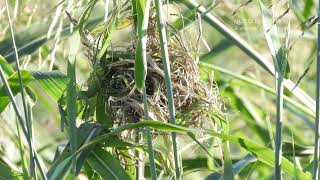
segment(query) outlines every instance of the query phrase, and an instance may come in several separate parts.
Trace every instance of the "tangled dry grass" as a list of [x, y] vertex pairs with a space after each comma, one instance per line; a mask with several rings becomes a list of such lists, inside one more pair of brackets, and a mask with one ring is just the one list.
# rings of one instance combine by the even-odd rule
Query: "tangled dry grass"
[[[182, 39], [178, 39], [175, 35], [174, 38], [169, 38], [168, 44], [170, 63], [170, 70], [173, 87], [174, 101], [178, 124], [188, 127], [202, 127], [204, 122], [208, 121], [212, 122], [214, 114], [221, 114], [221, 104], [218, 93], [217, 88], [213, 83], [209, 84], [201, 80], [198, 71], [197, 63], [193, 59], [188, 51], [181, 43]], [[99, 82], [90, 82], [90, 83], [99, 83], [106, 102], [105, 106], [111, 114], [112, 121], [114, 127], [124, 124], [137, 122], [143, 118], [143, 93], [136, 89], [134, 79], [135, 45], [131, 45], [127, 47], [113, 48], [118, 50], [108, 51], [107, 57], [99, 63], [100, 68], [102, 71], [101, 76], [97, 78]], [[148, 32], [147, 57], [147, 66], [146, 91], [149, 108], [149, 117], [155, 120], [165, 122], [169, 122], [169, 118], [167, 94], [167, 90], [165, 85], [159, 37], [157, 31], [157, 25], [155, 19], [150, 17]]]

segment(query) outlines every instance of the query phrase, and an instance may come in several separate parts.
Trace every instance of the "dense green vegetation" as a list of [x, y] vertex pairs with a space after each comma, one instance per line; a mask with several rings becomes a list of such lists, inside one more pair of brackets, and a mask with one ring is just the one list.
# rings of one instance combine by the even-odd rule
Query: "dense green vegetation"
[[83, 0], [79, 1], [63, 0], [59, 2], [40, 0], [2, 0], [0, 5], [0, 119], [2, 127], [0, 133], [0, 179], [203, 179], [318, 179], [319, 169], [319, 150], [320, 64], [318, 43], [320, 33], [316, 30], [319, 18], [318, 2], [311, 0], [212, 0], [184, 0], [180, 1], [142, 0]]

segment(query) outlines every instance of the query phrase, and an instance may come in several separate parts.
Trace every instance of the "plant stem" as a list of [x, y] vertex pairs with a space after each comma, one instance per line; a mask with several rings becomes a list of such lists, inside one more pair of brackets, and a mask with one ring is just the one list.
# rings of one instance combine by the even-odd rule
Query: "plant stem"
[[[143, 170], [144, 167], [143, 162], [143, 158], [142, 153], [137, 150], [135, 150], [135, 154], [136, 162], [135, 161], [136, 167], [136, 179], [138, 180], [142, 180], [143, 178], [143, 173], [144, 175]], [[143, 136], [141, 134], [141, 128], [137, 128], [139, 129], [135, 129], [135, 143], [140, 144], [138, 143], [142, 142], [142, 138]]]
[[[170, 118], [170, 122], [175, 125], [176, 124], [175, 113], [175, 109], [173, 95], [173, 89], [171, 79], [169, 57], [168, 49], [167, 44], [167, 38], [164, 20], [163, 17], [161, 8], [162, 4], [161, 5], [161, 0], [156, 0], [155, 2], [157, 14], [158, 32], [159, 30], [160, 41], [162, 56], [162, 61], [164, 69], [165, 81], [167, 93], [168, 105]], [[172, 133], [172, 138], [173, 150], [175, 166], [176, 175], [176, 179], [179, 180], [181, 179], [182, 172], [180, 155], [178, 151], [177, 133], [173, 132]]]
[[[317, 70], [316, 77], [317, 75], [316, 86], [316, 116], [315, 121], [316, 125], [315, 132], [315, 144], [314, 151], [313, 178], [314, 180], [318, 180], [319, 172], [319, 166], [318, 168], [319, 162], [318, 164], [319, 158], [319, 131], [320, 109], [320, 54], [319, 56], [320, 50], [320, 24], [318, 21], [318, 27], [317, 54]], [[320, 5], [319, 3], [318, 5], [318, 18], [320, 14]], [[320, 4], [320, 0], [319, 1]]]
[[277, 90], [276, 105], [276, 127], [275, 146], [275, 179], [277, 180], [281, 180], [281, 167], [282, 147], [282, 124], [283, 104], [283, 88], [284, 90], [283, 78], [282, 74], [278, 73], [280, 74], [276, 74], [276, 86]]
[[[152, 137], [151, 130], [148, 126], [146, 129], [147, 139], [148, 147], [148, 151], [150, 167], [150, 172], [152, 180], [156, 180], [157, 179], [156, 168], [154, 158], [154, 154], [152, 142]], [[148, 106], [146, 90], [146, 88], [144, 84], [143, 92], [144, 110], [145, 119], [147, 120], [151, 119], [149, 117]]]

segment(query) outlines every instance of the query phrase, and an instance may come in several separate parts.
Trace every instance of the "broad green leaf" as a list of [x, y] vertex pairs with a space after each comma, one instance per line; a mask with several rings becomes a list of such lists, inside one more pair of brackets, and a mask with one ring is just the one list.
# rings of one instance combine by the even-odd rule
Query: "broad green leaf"
[[229, 142], [225, 140], [224, 139], [222, 144], [223, 150], [224, 164], [223, 179], [234, 180], [234, 174], [232, 166], [233, 166], [232, 163], [231, 159], [230, 154]]
[[87, 160], [88, 162], [95, 171], [104, 179], [124, 180], [130, 180], [131, 178], [123, 168], [118, 160], [114, 157], [109, 152], [104, 150], [100, 148], [95, 148], [90, 155]]

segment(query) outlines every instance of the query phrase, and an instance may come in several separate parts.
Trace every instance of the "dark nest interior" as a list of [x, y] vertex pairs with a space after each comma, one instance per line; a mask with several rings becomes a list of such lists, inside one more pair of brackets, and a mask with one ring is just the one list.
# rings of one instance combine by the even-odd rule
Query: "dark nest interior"
[[[173, 36], [173, 38], [168, 37], [168, 45], [170, 64], [170, 71], [173, 88], [174, 102], [177, 120], [177, 124], [189, 127], [202, 127], [206, 121], [212, 121], [216, 114], [220, 114], [220, 103], [217, 88], [215, 83], [207, 83], [201, 80], [199, 76], [197, 64], [183, 44], [182, 39], [177, 36]], [[137, 122], [144, 118], [143, 103], [143, 93], [136, 89], [134, 79], [135, 45], [131, 45], [127, 47], [113, 48], [108, 50], [108, 55], [99, 64], [101, 72], [98, 79], [101, 91], [105, 99], [105, 106], [111, 115], [113, 126], [118, 126], [124, 124]], [[167, 92], [164, 76], [162, 61], [162, 57], [158, 33], [157, 24], [154, 18], [150, 18], [148, 30], [147, 57], [147, 75], [145, 83], [149, 109], [149, 117], [154, 120], [165, 122], [170, 122], [169, 118]]]

